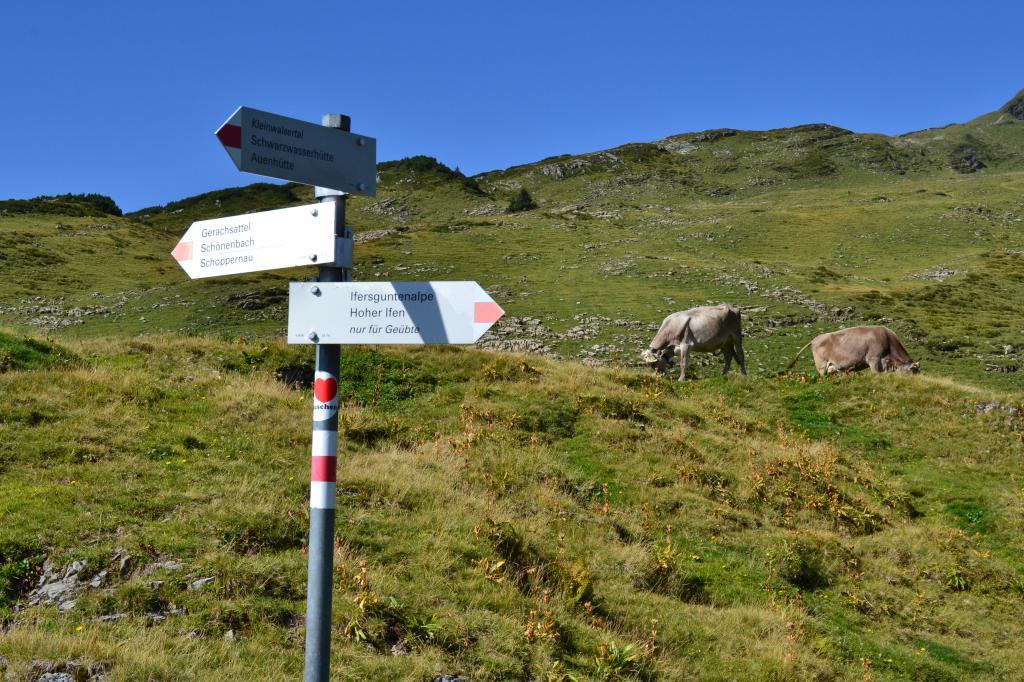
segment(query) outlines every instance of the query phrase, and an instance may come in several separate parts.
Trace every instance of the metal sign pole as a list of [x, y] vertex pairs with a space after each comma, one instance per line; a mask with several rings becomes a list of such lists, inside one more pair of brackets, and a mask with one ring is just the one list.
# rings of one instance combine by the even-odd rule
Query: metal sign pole
[[[313, 416], [307, 597], [305, 667], [304, 682], [327, 682], [329, 678], [332, 601], [332, 583], [336, 504], [336, 470], [338, 439], [338, 377], [340, 365], [340, 345], [318, 343], [316, 349], [316, 367], [313, 390]], [[318, 187], [315, 193], [319, 202], [335, 202], [335, 240], [341, 240], [348, 236], [345, 225], [346, 194]], [[352, 281], [352, 269], [334, 267], [320, 267], [319, 282]], [[323, 117], [323, 126], [350, 131], [350, 118], [344, 115], [328, 114]], [[317, 342], [315, 330], [310, 330], [310, 340]]]
[[304, 682], [328, 682], [330, 666], [338, 433], [340, 350], [341, 344], [473, 344], [505, 313], [476, 282], [401, 282], [356, 284], [352, 282], [353, 238], [346, 224], [346, 194], [376, 195], [376, 139], [352, 134], [350, 117], [339, 114], [325, 114], [320, 125], [240, 106], [215, 134], [239, 170], [307, 184], [323, 183], [314, 190], [318, 204], [193, 222], [171, 253], [191, 279], [313, 264], [321, 266], [317, 282], [290, 284], [288, 342], [317, 344], [313, 390], [310, 504]]

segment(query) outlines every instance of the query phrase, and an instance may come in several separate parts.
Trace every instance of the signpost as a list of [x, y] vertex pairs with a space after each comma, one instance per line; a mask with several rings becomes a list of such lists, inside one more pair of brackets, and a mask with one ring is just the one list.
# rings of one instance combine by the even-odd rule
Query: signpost
[[333, 264], [337, 267], [351, 267], [352, 253], [352, 239], [336, 240], [339, 248], [337, 253], [335, 233], [336, 202], [328, 202], [310, 205], [193, 222], [171, 253], [191, 279], [317, 264]]
[[215, 132], [239, 170], [315, 185], [318, 204], [194, 222], [171, 253], [192, 279], [314, 264], [320, 266], [317, 283], [291, 283], [288, 343], [316, 344], [316, 367], [314, 375], [305, 661], [304, 682], [327, 682], [329, 676], [338, 430], [340, 348], [341, 344], [472, 344], [505, 313], [475, 282], [352, 283], [352, 236], [345, 224], [346, 194], [376, 195], [376, 146], [374, 138], [349, 133], [350, 118], [335, 114], [325, 115], [322, 126], [242, 106]]
[[505, 313], [476, 282], [345, 282], [341, 283], [290, 283], [288, 342], [294, 344], [312, 343], [335, 344], [473, 344]]
[[216, 132], [217, 137], [239, 170], [300, 183], [320, 186], [348, 193], [372, 196], [376, 195], [376, 139], [365, 136], [353, 134], [344, 129], [319, 125], [242, 106], [238, 108]]

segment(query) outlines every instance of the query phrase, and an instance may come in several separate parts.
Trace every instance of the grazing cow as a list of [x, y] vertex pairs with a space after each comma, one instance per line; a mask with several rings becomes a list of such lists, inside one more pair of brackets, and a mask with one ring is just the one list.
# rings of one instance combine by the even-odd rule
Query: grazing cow
[[702, 306], [674, 313], [665, 318], [650, 345], [641, 355], [643, 361], [652, 366], [658, 374], [665, 374], [673, 362], [675, 353], [679, 354], [681, 361], [680, 381], [685, 380], [690, 351], [709, 352], [723, 351], [724, 357], [723, 375], [728, 374], [734, 355], [738, 361], [742, 374], [746, 375], [739, 310], [728, 303], [715, 306]]
[[859, 326], [819, 335], [801, 349], [785, 369], [791, 369], [805, 349], [810, 346], [817, 371], [822, 377], [837, 372], [855, 371], [869, 367], [873, 372], [893, 371], [919, 372], [919, 363], [913, 362], [908, 353], [894, 333], [885, 326]]

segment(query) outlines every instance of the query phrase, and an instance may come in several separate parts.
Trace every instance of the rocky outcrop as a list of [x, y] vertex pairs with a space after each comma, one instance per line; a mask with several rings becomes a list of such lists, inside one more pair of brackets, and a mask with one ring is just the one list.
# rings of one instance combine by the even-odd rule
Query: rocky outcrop
[[42, 573], [38, 585], [28, 596], [29, 605], [52, 604], [57, 606], [58, 611], [66, 611], [74, 607], [77, 595], [87, 587], [100, 587], [106, 579], [108, 571], [101, 571], [87, 580], [81, 576], [86, 566], [83, 561], [74, 561], [62, 569], [57, 569], [52, 560], [48, 560], [43, 564]]
[[27, 673], [27, 679], [33, 682], [100, 682], [106, 678], [111, 666], [108, 662], [89, 662], [74, 660], [61, 662], [44, 660], [32, 660], [29, 665]]
[[969, 174], [986, 167], [986, 165], [979, 157], [979, 153], [976, 147], [969, 145], [963, 145], [956, 148], [952, 153], [950, 157], [950, 166], [954, 171], [965, 174]]
[[1002, 109], [1003, 112], [1007, 113], [1014, 118], [1020, 120], [1024, 120], [1024, 91], [1021, 91], [1017, 96], [1005, 105]]

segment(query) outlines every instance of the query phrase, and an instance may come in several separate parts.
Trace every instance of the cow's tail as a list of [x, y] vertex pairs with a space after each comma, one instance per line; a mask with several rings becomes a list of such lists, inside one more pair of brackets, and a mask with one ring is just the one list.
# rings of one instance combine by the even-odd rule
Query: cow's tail
[[802, 353], [810, 346], [812, 342], [809, 342], [797, 352], [796, 356], [789, 362], [785, 368], [786, 371], [790, 370], [796, 363]]

